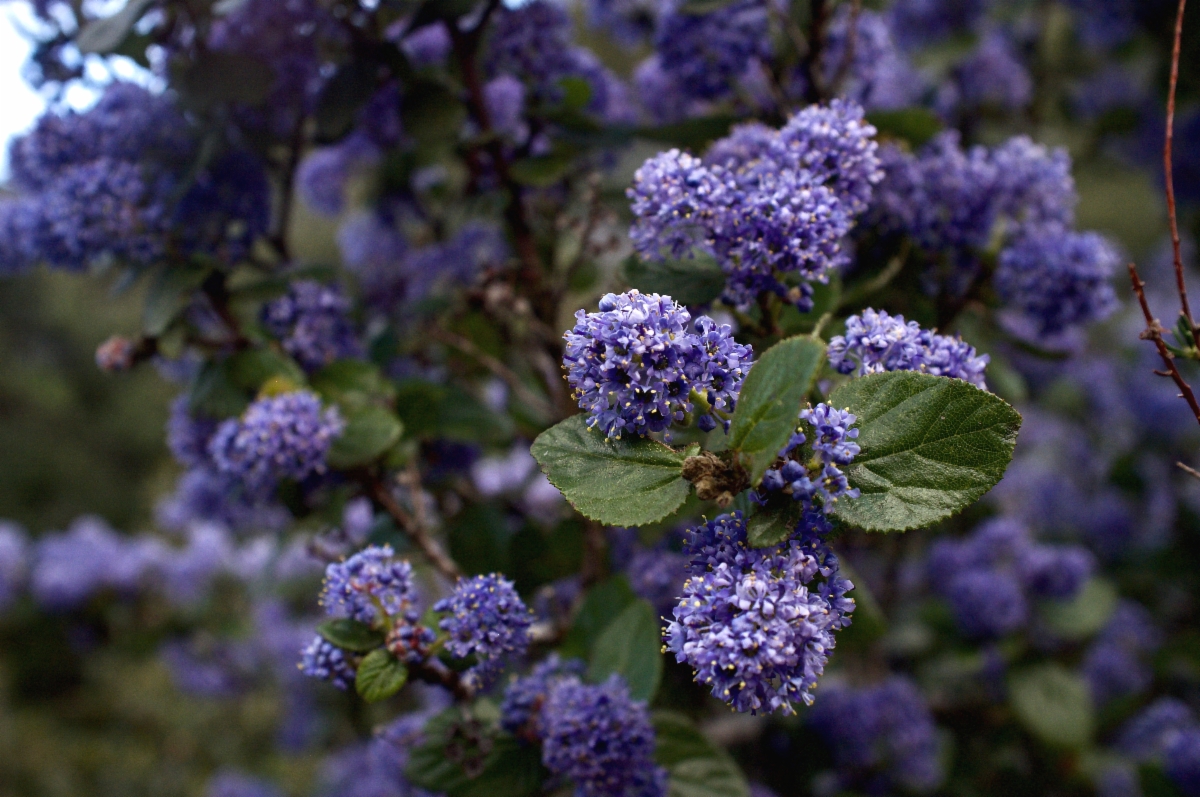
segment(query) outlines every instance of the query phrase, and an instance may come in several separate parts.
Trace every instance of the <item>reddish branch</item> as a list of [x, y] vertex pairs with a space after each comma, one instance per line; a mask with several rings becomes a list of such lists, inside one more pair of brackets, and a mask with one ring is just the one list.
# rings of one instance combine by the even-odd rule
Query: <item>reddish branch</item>
[[1158, 320], [1154, 317], [1146, 299], [1144, 291], [1144, 284], [1139, 277], [1136, 266], [1131, 262], [1128, 267], [1134, 292], [1138, 299], [1148, 327], [1140, 334], [1141, 339], [1153, 341], [1167, 370], [1154, 370], [1158, 375], [1172, 378], [1180, 390], [1180, 394], [1187, 402], [1200, 423], [1200, 406], [1190, 386], [1184, 379], [1177, 368], [1174, 355], [1170, 351], [1163, 337], [1164, 329]]

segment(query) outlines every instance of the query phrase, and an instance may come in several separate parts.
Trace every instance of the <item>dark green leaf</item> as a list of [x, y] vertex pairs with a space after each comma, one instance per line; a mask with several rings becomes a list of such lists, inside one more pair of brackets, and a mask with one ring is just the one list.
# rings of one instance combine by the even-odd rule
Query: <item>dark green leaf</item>
[[868, 121], [878, 129], [881, 134], [906, 141], [915, 148], [922, 146], [939, 133], [943, 127], [941, 120], [926, 108], [913, 107], [897, 110], [871, 112], [867, 115]]
[[314, 115], [316, 139], [320, 142], [334, 142], [345, 136], [353, 127], [359, 110], [374, 94], [378, 85], [378, 65], [372, 60], [354, 59], [339, 68], [323, 86], [317, 99]]
[[340, 436], [333, 441], [327, 461], [332, 468], [343, 470], [370, 464], [397, 443], [403, 433], [403, 425], [395, 415], [382, 407], [370, 406], [345, 414], [346, 426]]
[[726, 277], [718, 264], [710, 257], [701, 255], [691, 259], [655, 261], [647, 261], [633, 255], [625, 261], [624, 268], [625, 277], [631, 286], [645, 293], [656, 293], [668, 295], [682, 304], [691, 306], [708, 304], [718, 298], [724, 289]]
[[443, 793], [451, 797], [525, 797], [538, 793], [548, 774], [542, 766], [539, 747], [518, 741], [508, 734], [496, 732], [491, 722], [485, 722], [456, 706], [430, 719], [423, 732], [424, 741], [411, 751], [405, 775], [413, 784], [429, 791]]
[[674, 712], [656, 711], [652, 717], [656, 735], [655, 761], [668, 770], [670, 776], [668, 797], [749, 797], [749, 787], [743, 774], [726, 752], [710, 742], [686, 716]]
[[233, 102], [255, 105], [266, 99], [273, 85], [273, 71], [271, 66], [256, 58], [245, 53], [214, 50], [205, 50], [187, 63], [178, 74], [175, 84], [192, 105], [203, 108], [223, 102]]
[[626, 608], [637, 600], [624, 576], [615, 576], [591, 588], [586, 594], [569, 633], [560, 651], [565, 657], [590, 658], [593, 647], [605, 628]]
[[548, 779], [549, 774], [542, 764], [540, 750], [536, 746], [521, 742], [506, 734], [496, 738], [492, 751], [486, 759], [481, 773], [461, 786], [450, 791], [448, 797], [525, 797], [540, 793], [543, 782]]
[[830, 396], [829, 403], [838, 408], [847, 408], [858, 417], [860, 455], [845, 469], [851, 486], [862, 491], [861, 498], [839, 501], [833, 513], [844, 522], [872, 531], [901, 531], [928, 526], [956, 513], [977, 500], [999, 481], [1012, 457], [1022, 417], [998, 397], [960, 380], [912, 372], [894, 372], [868, 375], [849, 381]]
[[1094, 728], [1093, 706], [1088, 686], [1081, 676], [1056, 663], [1050, 663], [1030, 667], [1014, 673], [1009, 680], [1010, 703], [1018, 719], [1027, 730], [1048, 745], [1081, 751], [1090, 744]]
[[1101, 630], [1108, 621], [1116, 607], [1119, 595], [1111, 582], [1101, 578], [1092, 578], [1074, 599], [1067, 601], [1046, 601], [1038, 609], [1044, 622], [1058, 637], [1070, 641], [1087, 639]]
[[511, 437], [512, 423], [506, 415], [494, 413], [460, 388], [417, 380], [407, 380], [396, 387], [396, 404], [397, 412], [410, 436], [426, 439], [438, 438], [466, 442], [507, 442]]
[[493, 504], [483, 503], [469, 506], [453, 519], [449, 528], [449, 552], [467, 576], [499, 571], [506, 573], [510, 572], [509, 561], [510, 547], [514, 534], [503, 511]]
[[148, 291], [143, 313], [143, 331], [150, 336], [159, 336], [165, 332], [187, 305], [192, 291], [200, 287], [211, 272], [210, 266], [190, 263], [165, 267], [158, 275]]
[[85, 25], [75, 39], [75, 44], [83, 54], [106, 54], [118, 49], [142, 15], [154, 0], [128, 0], [124, 8], [111, 16], [93, 21]]
[[356, 677], [356, 691], [368, 703], [378, 702], [394, 695], [403, 687], [407, 679], [407, 667], [392, 654], [383, 648], [372, 651], [364, 657], [358, 667]]
[[560, 489], [573, 506], [587, 517], [607, 524], [621, 526], [641, 526], [661, 520], [679, 508], [687, 498], [690, 486], [681, 476], [683, 460], [698, 451], [697, 445], [681, 453], [648, 438], [628, 436], [617, 440], [608, 439], [600, 431], [587, 428], [585, 416], [576, 415], [543, 432], [534, 442], [531, 451], [552, 484]]
[[601, 682], [614, 672], [620, 674], [628, 685], [632, 696], [636, 700], [651, 701], [658, 687], [662, 674], [662, 647], [661, 624], [652, 605], [647, 601], [639, 599], [628, 606], [608, 624], [593, 646], [588, 675], [593, 682]]
[[713, 141], [726, 135], [739, 118], [731, 116], [717, 116], [692, 119], [682, 122], [662, 126], [639, 128], [635, 131], [635, 136], [655, 142], [670, 144], [678, 147], [700, 151]]
[[802, 513], [802, 506], [800, 502], [791, 500], [790, 496], [785, 499], [761, 508], [749, 517], [747, 524], [747, 536], [750, 546], [758, 548], [770, 547], [780, 543], [792, 535], [800, 521]]
[[545, 155], [533, 156], [516, 160], [510, 167], [510, 175], [516, 182], [533, 187], [547, 187], [556, 183], [568, 174], [574, 163], [576, 152], [569, 148], [560, 148]]
[[583, 519], [572, 517], [557, 523], [551, 531], [531, 522], [526, 522], [512, 538], [507, 560], [511, 569], [504, 572], [513, 578], [522, 594], [528, 594], [538, 587], [575, 573], [583, 553]]
[[332, 644], [349, 651], [363, 653], [382, 647], [385, 641], [383, 633], [372, 628], [367, 624], [349, 619], [335, 619], [321, 623], [317, 628], [318, 634]]
[[782, 341], [769, 349], [758, 359], [743, 383], [730, 430], [728, 448], [742, 453], [750, 474], [752, 485], [757, 486], [763, 475], [796, 430], [803, 402], [825, 357], [825, 347], [819, 342], [807, 337], [796, 337]]
[[443, 84], [429, 80], [414, 81], [406, 89], [403, 100], [402, 117], [405, 121], [405, 130], [421, 143], [448, 147], [458, 140], [466, 114], [466, 110], [456, 94]]
[[246, 349], [231, 357], [226, 361], [230, 379], [236, 385], [246, 391], [257, 392], [270, 380], [279, 379], [298, 387], [305, 383], [304, 373], [293, 360], [268, 348]]
[[311, 376], [310, 383], [312, 388], [328, 402], [337, 403], [348, 408], [357, 408], [373, 400], [389, 400], [394, 394], [394, 388], [375, 365], [361, 360], [337, 360]]
[[247, 395], [230, 377], [230, 371], [227, 360], [219, 363], [210, 361], [203, 365], [189, 387], [189, 406], [193, 412], [219, 419], [238, 415], [245, 409], [249, 402]]
[[563, 90], [563, 95], [561, 105], [566, 108], [573, 109], [585, 109], [591, 101], [593, 96], [593, 91], [591, 83], [583, 77], [575, 76], [569, 76], [558, 79], [558, 83]]

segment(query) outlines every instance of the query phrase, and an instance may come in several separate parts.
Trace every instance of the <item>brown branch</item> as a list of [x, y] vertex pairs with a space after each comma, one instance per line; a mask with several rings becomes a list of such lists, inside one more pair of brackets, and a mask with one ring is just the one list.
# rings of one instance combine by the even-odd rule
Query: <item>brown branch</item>
[[1176, 463], [1177, 467], [1195, 478], [1200, 479], [1200, 472], [1192, 468], [1184, 463], [1180, 461]]
[[[430, 535], [426, 526], [401, 506], [392, 495], [377, 474], [365, 473], [360, 476], [360, 481], [367, 495], [377, 507], [388, 513], [401, 529], [422, 552], [428, 560], [439, 572], [453, 583], [462, 576], [461, 570]], [[419, 501], [420, 497], [414, 493], [414, 501]]]
[[546, 399], [530, 390], [516, 373], [501, 361], [484, 351], [467, 338], [442, 328], [434, 327], [430, 330], [431, 337], [457, 350], [470, 357], [507, 384], [519, 400], [530, 406], [537, 413], [548, 419], [555, 418], [555, 410]]
[[1164, 162], [1165, 188], [1173, 254], [1176, 283], [1180, 299], [1181, 311], [1195, 337], [1197, 328], [1191, 312], [1184, 275], [1180, 236], [1178, 226], [1173, 174], [1173, 142], [1176, 99], [1181, 51], [1181, 42], [1186, 4], [1186, 0], [1179, 0], [1175, 24], [1167, 106], [1166, 126], [1163, 158]]
[[1145, 283], [1140, 279], [1135, 263], [1129, 263], [1128, 268], [1134, 293], [1137, 297], [1146, 322], [1146, 329], [1141, 333], [1140, 338], [1153, 341], [1167, 370], [1154, 372], [1158, 375], [1170, 377], [1180, 390], [1180, 396], [1186, 400], [1198, 422], [1200, 422], [1200, 406], [1190, 386], [1181, 375], [1176, 365], [1174, 356], [1169, 349], [1163, 337], [1164, 330], [1158, 319], [1154, 317], [1145, 295], [1144, 289]]

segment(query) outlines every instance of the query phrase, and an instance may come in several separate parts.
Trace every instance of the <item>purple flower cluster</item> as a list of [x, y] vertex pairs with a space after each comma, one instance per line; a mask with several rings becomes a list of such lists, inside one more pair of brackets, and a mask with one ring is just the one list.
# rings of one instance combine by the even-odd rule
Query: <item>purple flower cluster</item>
[[1113, 248], [1097, 235], [1072, 232], [1076, 197], [1069, 158], [1065, 150], [1050, 151], [1024, 137], [1015, 137], [993, 151], [979, 145], [963, 152], [956, 131], [941, 134], [914, 156], [886, 146], [881, 155], [887, 178], [879, 185], [870, 217], [883, 231], [901, 232], [911, 237], [930, 260], [945, 267], [937, 270], [945, 292], [958, 296], [977, 280], [986, 258], [996, 257], [996, 286], [1007, 306], [1042, 336], [1105, 317], [1115, 306], [1113, 291], [1106, 281], [1116, 260]]
[[682, 0], [670, 0], [660, 14], [654, 41], [659, 63], [678, 89], [691, 97], [708, 100], [723, 99], [732, 94], [738, 80], [755, 61], [768, 58], [771, 53], [768, 26], [768, 9], [766, 0], [737, 0], [709, 13], [696, 13], [693, 9], [683, 8]]
[[306, 676], [330, 682], [339, 689], [346, 690], [354, 684], [356, 675], [357, 665], [351, 655], [317, 635], [301, 653], [300, 669]]
[[982, 108], [993, 108], [1012, 111], [1028, 106], [1034, 95], [1032, 78], [1015, 51], [1011, 38], [1004, 31], [994, 30], [983, 37], [975, 51], [955, 68], [954, 81], [943, 86], [938, 98], [938, 103], [944, 113]]
[[[803, 502], [804, 516], [799, 527], [815, 533], [824, 533], [830, 528], [824, 516], [840, 498], [857, 498], [861, 494], [857, 488], [850, 488], [847, 478], [840, 467], [850, 464], [861, 449], [855, 441], [860, 431], [852, 426], [858, 418], [847, 410], [838, 410], [823, 403], [800, 411], [800, 425], [780, 454], [784, 462], [767, 470], [755, 498], [764, 503], [771, 494], [780, 493], [790, 494], [793, 500]], [[806, 427], [812, 437], [805, 433]]]
[[252, 777], [230, 770], [220, 772], [211, 779], [205, 797], [282, 797], [283, 792], [271, 782]]
[[97, 517], [82, 517], [73, 522], [66, 532], [43, 535], [33, 549], [30, 588], [34, 598], [41, 606], [53, 611], [70, 610], [82, 605], [99, 592], [107, 590], [126, 595], [135, 593], [142, 584], [145, 577], [163, 562], [165, 550], [161, 543], [150, 538], [132, 538], [119, 534]]
[[454, 657], [465, 658], [473, 655], [478, 662], [464, 674], [467, 684], [480, 689], [492, 681], [506, 660], [524, 655], [528, 647], [532, 615], [516, 592], [513, 583], [494, 573], [460, 580], [451, 596], [435, 603], [434, 611], [448, 614], [439, 623], [439, 628], [448, 635], [444, 646]]
[[679, 258], [699, 250], [714, 256], [728, 275], [724, 301], [743, 309], [755, 303], [762, 292], [778, 294], [802, 310], [811, 308], [812, 282], [826, 282], [830, 271], [848, 262], [841, 243], [871, 199], [873, 185], [882, 178], [874, 140], [875, 129], [864, 121], [861, 107], [838, 99], [826, 107], [813, 105], [797, 114], [778, 132], [756, 122], [739, 126], [726, 138], [715, 143], [703, 161], [674, 149], [648, 160], [638, 171], [628, 193], [636, 219], [630, 234], [636, 250], [646, 259]]
[[1088, 682], [1093, 700], [1099, 708], [1114, 700], [1142, 693], [1151, 685], [1154, 676], [1147, 658], [1158, 650], [1162, 642], [1162, 635], [1149, 612], [1139, 605], [1130, 601], [1123, 601], [1118, 606], [1104, 628], [1086, 651], [1082, 664], [1083, 673]]
[[1007, 518], [995, 518], [982, 524], [968, 536], [959, 540], [942, 539], [936, 542], [929, 553], [928, 577], [932, 586], [950, 602], [956, 623], [963, 634], [974, 639], [993, 639], [1018, 630], [1028, 623], [1029, 604], [1032, 599], [1066, 600], [1075, 596], [1090, 576], [1095, 565], [1092, 555], [1080, 546], [1039, 544], [1033, 541], [1028, 530], [1018, 522]]
[[209, 452], [218, 470], [239, 480], [250, 494], [267, 494], [283, 479], [301, 480], [326, 472], [326, 458], [333, 440], [343, 431], [344, 423], [335, 407], [323, 408], [319, 397], [312, 392], [301, 390], [258, 399], [238, 418], [227, 419], [221, 423], [210, 441]]
[[657, 0], [590, 0], [586, 3], [587, 19], [590, 26], [608, 31], [619, 43], [634, 46], [647, 42], [653, 35], [660, 9]]
[[848, 625], [855, 601], [845, 596], [854, 586], [840, 575], [837, 557], [816, 537], [789, 540], [774, 548], [754, 549], [747, 544], [745, 520], [739, 511], [729, 515], [723, 515], [690, 531], [685, 551], [690, 558], [689, 577], [665, 635], [667, 646], [679, 662], [687, 662], [694, 669], [696, 682], [709, 686], [714, 696], [730, 704], [736, 711], [794, 713], [793, 702], [812, 703], [812, 692], [835, 645], [834, 632]]
[[913, 49], [932, 44], [958, 34], [972, 31], [986, 15], [994, 0], [897, 0], [888, 10], [889, 26], [897, 40], [905, 49]]
[[563, 98], [563, 79], [582, 79], [592, 89], [587, 109], [601, 118], [616, 121], [627, 116], [628, 101], [621, 81], [589, 51], [574, 44], [571, 18], [565, 8], [549, 0], [533, 0], [516, 7], [505, 7], [499, 12], [492, 31], [485, 59], [486, 68], [491, 76], [509, 75], [517, 78], [528, 86], [534, 102], [554, 104]]
[[631, 291], [623, 294], [609, 294], [600, 300], [598, 313], [577, 312], [575, 328], [565, 334], [564, 368], [576, 401], [589, 414], [588, 426], [600, 429], [606, 436], [616, 438], [627, 432], [637, 435], [664, 431], [696, 409], [697, 397], [707, 403], [697, 421], [702, 429], [712, 430], [719, 421], [727, 425], [753, 354], [751, 347], [735, 342], [729, 325], [719, 325], [704, 315], [693, 322], [688, 311], [668, 297]]
[[831, 366], [840, 373], [857, 375], [894, 371], [917, 371], [964, 380], [985, 390], [984, 371], [989, 360], [989, 355], [977, 355], [975, 349], [961, 339], [937, 334], [933, 331], [921, 329], [915, 321], [905, 322], [904, 317], [868, 308], [859, 315], [853, 315], [846, 319], [846, 332], [832, 338], [828, 346], [828, 356]]
[[[855, 16], [851, 6], [841, 5], [835, 14], [828, 32], [826, 47], [822, 54], [822, 72], [826, 85], [835, 87], [839, 95], [854, 101], [869, 111], [897, 109], [915, 105], [925, 87], [922, 77], [909, 63], [905, 55], [898, 48], [887, 20], [882, 14], [869, 10], [859, 10]], [[851, 29], [851, 20], [857, 16], [856, 28]]]
[[938, 788], [945, 778], [937, 729], [927, 702], [914, 683], [903, 677], [896, 676], [871, 688], [854, 689], [841, 684], [831, 686], [821, 696], [808, 716], [808, 721], [825, 740], [833, 753], [838, 772], [837, 779], [840, 790], [876, 794], [891, 793], [898, 788], [917, 793], [928, 793]]
[[637, 596], [650, 602], [660, 616], [669, 615], [678, 599], [687, 570], [687, 558], [681, 553], [660, 548], [650, 549], [640, 549], [634, 552], [628, 563], [625, 572], [631, 588]]
[[315, 281], [302, 280], [291, 283], [287, 294], [266, 304], [262, 312], [263, 324], [272, 335], [281, 340], [283, 346], [307, 371], [314, 371], [338, 359], [362, 356], [362, 348], [348, 315], [350, 303], [336, 286], [327, 286]]
[[563, 678], [549, 690], [542, 712], [543, 763], [550, 772], [570, 780], [575, 786], [575, 797], [665, 797], [668, 773], [654, 763], [655, 735], [645, 703], [631, 700], [627, 685], [614, 673], [605, 683], [598, 685], [584, 684], [574, 677]]
[[346, 617], [366, 623], [378, 625], [397, 618], [415, 622], [419, 616], [417, 612], [418, 594], [413, 578], [412, 567], [407, 561], [396, 559], [392, 547], [385, 545], [368, 547], [344, 561], [327, 565], [321, 600], [327, 614], [334, 617]]
[[[1126, 723], [1119, 733], [1113, 751], [1125, 761], [1140, 764], [1157, 762], [1178, 791], [1189, 797], [1200, 794], [1200, 727], [1190, 707], [1175, 698], [1159, 698]], [[1118, 773], [1132, 769], [1118, 766], [1113, 768]], [[1139, 789], [1131, 793], [1141, 794]]]
[[585, 664], [578, 659], [561, 660], [557, 653], [553, 653], [533, 667], [528, 675], [513, 680], [505, 690], [500, 708], [502, 728], [517, 736], [532, 740], [539, 739], [544, 733], [543, 710], [550, 692], [558, 682], [569, 678], [576, 679], [585, 672]]

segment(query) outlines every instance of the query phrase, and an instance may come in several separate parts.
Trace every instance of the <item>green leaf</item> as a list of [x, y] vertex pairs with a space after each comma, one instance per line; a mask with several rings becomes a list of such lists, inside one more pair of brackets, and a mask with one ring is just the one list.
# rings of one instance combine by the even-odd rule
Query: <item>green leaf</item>
[[257, 392], [267, 383], [275, 378], [299, 387], [305, 383], [305, 374], [296, 363], [289, 358], [267, 348], [245, 350], [234, 355], [226, 360], [230, 380], [236, 385], [246, 391]]
[[192, 291], [200, 287], [211, 272], [211, 266], [189, 263], [167, 266], [160, 272], [148, 291], [143, 312], [143, 331], [150, 336], [158, 336], [164, 333], [186, 307]]
[[614, 576], [591, 588], [586, 594], [569, 632], [559, 652], [565, 657], [590, 658], [592, 649], [608, 625], [628, 607], [637, 600], [624, 576]]
[[337, 360], [322, 369], [312, 376], [310, 380], [311, 387], [327, 402], [337, 403], [347, 408], [357, 408], [373, 400], [389, 401], [394, 395], [394, 388], [374, 364], [359, 360]]
[[482, 503], [469, 506], [452, 519], [448, 532], [450, 554], [467, 576], [499, 571], [509, 574], [510, 550], [514, 533], [509, 525], [507, 515], [497, 506], [490, 503]]
[[221, 419], [238, 415], [245, 409], [249, 402], [245, 392], [230, 378], [230, 369], [227, 360], [219, 363], [210, 361], [205, 363], [194, 378], [189, 388], [189, 407], [195, 413]]
[[543, 432], [534, 442], [531, 451], [548, 478], [581, 513], [594, 520], [615, 526], [642, 526], [661, 520], [677, 510], [686, 500], [690, 486], [681, 476], [683, 460], [699, 451], [698, 445], [680, 452], [648, 438], [629, 436], [614, 440], [606, 438], [600, 431], [587, 428], [585, 416], [580, 413]]
[[462, 442], [507, 443], [511, 437], [513, 426], [507, 415], [492, 412], [469, 394], [454, 386], [437, 384], [415, 379], [400, 383], [396, 389], [396, 411], [409, 434], [422, 439], [438, 438]]
[[593, 97], [593, 91], [591, 83], [587, 80], [578, 76], [569, 76], [561, 78], [557, 81], [562, 91], [561, 105], [566, 108], [573, 109], [586, 109]]
[[1048, 663], [1027, 668], [1014, 673], [1009, 680], [1010, 704], [1019, 721], [1032, 734], [1050, 746], [1081, 750], [1090, 744], [1094, 728], [1093, 706], [1088, 686], [1081, 676], [1056, 663]]
[[82, 54], [106, 54], [118, 49], [153, 0], [128, 0], [124, 8], [111, 16], [93, 21], [85, 25], [76, 37], [75, 43]]
[[334, 440], [328, 456], [329, 465], [335, 469], [343, 470], [370, 464], [397, 443], [403, 433], [403, 425], [395, 415], [382, 407], [370, 406], [346, 414], [346, 426], [341, 435]]
[[454, 91], [442, 83], [432, 80], [416, 80], [407, 85], [403, 98], [401, 116], [405, 121], [405, 130], [421, 144], [440, 146], [451, 146], [458, 140], [467, 111]]
[[1045, 601], [1039, 607], [1039, 612], [1046, 625], [1059, 637], [1068, 641], [1077, 641], [1089, 638], [1101, 630], [1108, 621], [1116, 607], [1119, 596], [1113, 584], [1105, 579], [1093, 577], [1071, 601]]
[[761, 508], [749, 517], [747, 524], [747, 538], [751, 547], [762, 548], [777, 545], [792, 535], [801, 519], [803, 508], [800, 502], [787, 497], [785, 501], [773, 502], [769, 505]]
[[723, 115], [719, 116], [697, 118], [661, 126], [639, 128], [634, 131], [636, 136], [650, 141], [669, 144], [677, 147], [700, 151], [713, 141], [727, 135], [731, 127], [739, 121], [738, 117]]
[[655, 711], [652, 716], [656, 737], [655, 761], [668, 770], [670, 776], [668, 797], [749, 797], [749, 787], [743, 774], [729, 755], [706, 738], [685, 715], [667, 711]]
[[624, 275], [630, 285], [645, 293], [656, 293], [668, 295], [682, 304], [691, 306], [707, 304], [718, 298], [724, 290], [726, 276], [718, 264], [710, 257], [701, 255], [691, 259], [654, 261], [645, 260], [633, 255], [624, 262]]
[[365, 656], [358, 666], [355, 683], [358, 694], [368, 703], [378, 702], [394, 695], [403, 687], [407, 679], [407, 667], [392, 654], [383, 648], [373, 651]]
[[860, 453], [845, 470], [851, 486], [862, 491], [861, 498], [839, 500], [833, 514], [844, 522], [869, 531], [901, 531], [928, 526], [960, 511], [990, 490], [1002, 477], [1012, 457], [1022, 416], [1000, 398], [960, 380], [912, 372], [894, 372], [869, 375], [851, 380], [833, 393], [828, 402], [838, 408], [847, 408], [858, 417]]
[[383, 633], [372, 628], [367, 624], [349, 619], [335, 619], [321, 623], [317, 628], [317, 633], [327, 641], [345, 650], [353, 652], [365, 653], [383, 646], [385, 639]]
[[571, 149], [563, 148], [548, 154], [523, 158], [515, 161], [510, 168], [510, 176], [518, 183], [529, 186], [542, 188], [551, 186], [567, 175], [574, 163], [575, 152]]
[[923, 146], [943, 129], [943, 124], [937, 116], [925, 108], [912, 107], [904, 109], [872, 112], [867, 115], [868, 122], [875, 126], [881, 134], [906, 141], [915, 148]]
[[538, 746], [523, 743], [507, 734], [496, 732], [491, 721], [485, 723], [480, 702], [476, 704], [477, 712], [473, 715], [459, 707], [448, 709], [430, 719], [423, 732], [424, 741], [410, 752], [405, 775], [415, 786], [452, 797], [527, 797], [538, 793], [548, 774], [542, 765]]
[[659, 685], [662, 674], [662, 648], [661, 625], [653, 607], [649, 602], [639, 599], [628, 606], [605, 628], [593, 646], [588, 675], [593, 682], [601, 682], [614, 672], [620, 674], [629, 686], [631, 696], [636, 700], [651, 701]]
[[746, 455], [752, 485], [758, 485], [768, 467], [773, 463], [796, 429], [802, 404], [825, 357], [825, 347], [819, 342], [807, 337], [795, 337], [780, 342], [766, 351], [753, 366], [743, 383], [730, 429], [728, 448]]

